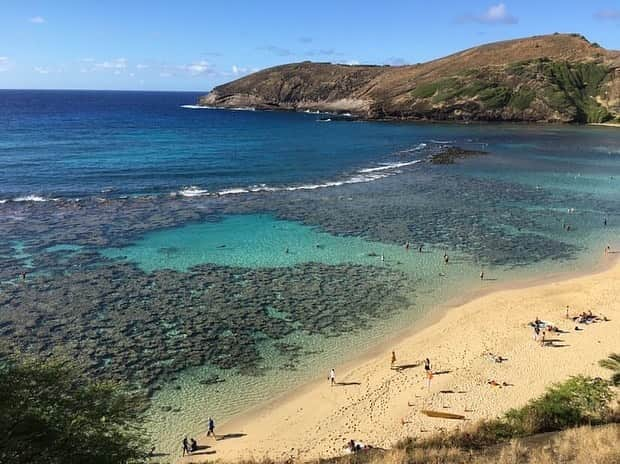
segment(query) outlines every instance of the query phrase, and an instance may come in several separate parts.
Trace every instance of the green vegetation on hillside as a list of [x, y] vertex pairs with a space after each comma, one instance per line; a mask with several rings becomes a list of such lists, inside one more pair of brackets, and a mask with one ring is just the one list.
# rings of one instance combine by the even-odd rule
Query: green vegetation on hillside
[[123, 391], [118, 385], [108, 382], [93, 382], [81, 378], [76, 370], [58, 361], [33, 361], [20, 362], [11, 361], [0, 363], [0, 462], [13, 464], [24, 463], [69, 464], [121, 464], [145, 462], [147, 445], [141, 425], [143, 404], [140, 399]]
[[589, 62], [583, 63], [573, 63], [543, 59], [513, 63], [501, 69], [468, 70], [454, 76], [420, 84], [409, 93], [413, 99], [429, 99], [433, 105], [444, 106], [470, 100], [477, 102], [482, 110], [501, 110], [506, 108], [522, 112], [530, 108], [537, 99], [570, 120], [583, 123], [604, 122], [612, 118], [611, 114], [597, 102], [596, 96], [601, 94], [601, 87], [609, 76], [610, 69], [603, 65]]

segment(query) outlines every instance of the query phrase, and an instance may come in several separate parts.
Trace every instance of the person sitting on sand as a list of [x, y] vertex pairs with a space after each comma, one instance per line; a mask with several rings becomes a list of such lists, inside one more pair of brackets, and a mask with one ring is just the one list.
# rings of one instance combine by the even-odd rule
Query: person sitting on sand
[[356, 444], [354, 440], [352, 439], [351, 439], [348, 444], [347, 447], [350, 452], [353, 453], [356, 451]]
[[193, 438], [191, 438], [190, 441], [190, 452], [192, 452], [192, 453], [198, 450], [198, 446], [196, 440]]
[[494, 354], [489, 352], [487, 355], [491, 361], [498, 363], [502, 363], [504, 360], [503, 356], [495, 355]]

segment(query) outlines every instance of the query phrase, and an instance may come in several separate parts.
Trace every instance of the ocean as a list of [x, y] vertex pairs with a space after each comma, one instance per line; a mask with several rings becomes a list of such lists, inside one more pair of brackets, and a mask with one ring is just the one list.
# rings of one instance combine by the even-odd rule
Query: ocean
[[[619, 246], [617, 235], [620, 224], [620, 133], [616, 128], [542, 125], [335, 121], [327, 115], [195, 108], [199, 93], [67, 91], [0, 91], [0, 324], [1, 356], [16, 350], [45, 357], [56, 353], [77, 361], [88, 376], [119, 380], [150, 395], [149, 429], [160, 450], [173, 453], [183, 435], [200, 433], [209, 414], [220, 422], [313, 379], [325, 377], [329, 368], [353, 359], [420, 324], [451, 300], [524, 279], [590, 270], [599, 263], [605, 245]], [[488, 153], [442, 166], [429, 162], [429, 157], [450, 146]]]

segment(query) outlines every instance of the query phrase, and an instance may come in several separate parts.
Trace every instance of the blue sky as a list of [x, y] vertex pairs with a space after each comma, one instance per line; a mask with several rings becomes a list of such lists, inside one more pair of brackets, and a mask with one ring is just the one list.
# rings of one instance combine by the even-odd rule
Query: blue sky
[[482, 43], [539, 34], [558, 32], [578, 32], [607, 48], [620, 50], [620, 2], [600, 1], [507, 0], [503, 1], [399, 0], [366, 1], [362, 0], [263, 1], [237, 0], [218, 1], [200, 0], [152, 1], [132, 0], [72, 0], [2, 0], [0, 11], [0, 88], [63, 88], [86, 89], [205, 90], [253, 71], [278, 64], [305, 60], [356, 63], [400, 64], [422, 62]]

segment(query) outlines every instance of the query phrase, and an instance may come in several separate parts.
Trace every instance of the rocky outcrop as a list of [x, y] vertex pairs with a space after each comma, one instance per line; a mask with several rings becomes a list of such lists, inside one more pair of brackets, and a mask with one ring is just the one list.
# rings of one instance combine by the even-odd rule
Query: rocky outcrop
[[200, 105], [230, 108], [235, 107], [252, 107], [257, 109], [300, 110], [315, 110], [350, 113], [367, 119], [393, 119], [479, 121], [582, 122], [604, 122], [620, 117], [620, 53], [606, 50], [577, 34], [554, 34], [483, 45], [447, 57], [422, 64], [395, 67], [387, 66], [352, 66], [337, 64], [304, 62], [273, 67], [217, 87], [199, 100]]

